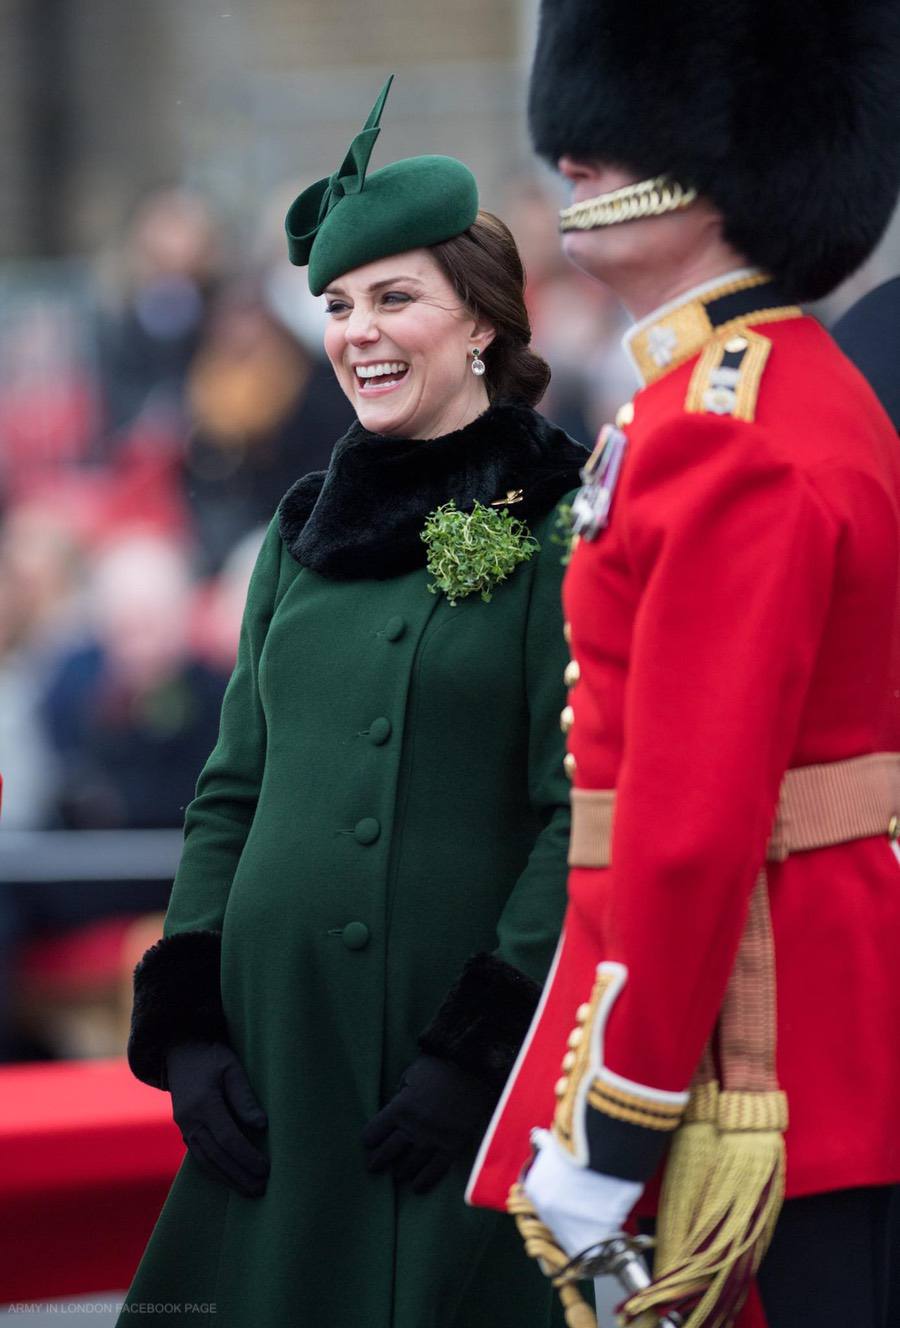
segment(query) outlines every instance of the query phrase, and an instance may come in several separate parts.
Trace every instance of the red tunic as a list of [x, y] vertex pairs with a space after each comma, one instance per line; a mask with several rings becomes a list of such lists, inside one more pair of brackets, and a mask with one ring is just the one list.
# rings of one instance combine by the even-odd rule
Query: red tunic
[[[576, 787], [618, 790], [610, 869], [573, 868], [564, 934], [538, 1013], [485, 1140], [469, 1185], [470, 1203], [502, 1209], [530, 1151], [529, 1130], [553, 1119], [554, 1089], [577, 1007], [589, 997], [600, 961], [623, 964], [626, 978], [605, 1019], [602, 1060], [612, 1079], [648, 1093], [684, 1093], [717, 1018], [786, 770], [900, 747], [900, 454], [896, 434], [869, 387], [817, 322], [794, 311], [746, 315], [743, 328], [762, 357], [734, 395], [703, 391], [703, 356], [712, 341], [742, 332], [735, 320], [703, 337], [676, 311], [650, 346], [675, 355], [638, 393], [608, 529], [576, 547], [563, 590], [573, 656], [581, 670], [568, 698], [575, 716], [568, 737]], [[900, 1180], [900, 867], [886, 835], [799, 854], [768, 868], [777, 971], [778, 1073], [791, 1113], [786, 1141], [788, 1197]], [[621, 1175], [636, 1174], [625, 1145], [622, 1167], [599, 1167]], [[684, 327], [690, 354], [677, 354]]]

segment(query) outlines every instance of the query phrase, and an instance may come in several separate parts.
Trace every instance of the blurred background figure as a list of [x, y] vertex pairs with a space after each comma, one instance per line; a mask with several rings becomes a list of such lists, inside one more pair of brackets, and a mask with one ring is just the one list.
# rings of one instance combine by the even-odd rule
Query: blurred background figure
[[875, 391], [896, 429], [900, 433], [900, 367], [897, 350], [900, 331], [900, 277], [895, 277], [870, 291], [841, 316], [830, 331], [843, 351], [854, 363]]
[[51, 504], [34, 501], [9, 508], [0, 527], [0, 762], [4, 771], [3, 829], [36, 829], [53, 823], [60, 773], [53, 747], [44, 727], [42, 703], [60, 651], [69, 648], [83, 633], [79, 577], [81, 552], [77, 536]]
[[[220, 614], [215, 650], [203, 659], [192, 643], [195, 592], [186, 551], [172, 536], [158, 530], [121, 532], [93, 551], [78, 547], [52, 509], [33, 506], [15, 511], [5, 524], [0, 543], [0, 752], [6, 772], [4, 828], [24, 830], [178, 830], [200, 769], [216, 739], [221, 700], [233, 658], [239, 619]], [[94, 878], [64, 859], [56, 872], [33, 879], [12, 869], [0, 884], [0, 1059], [85, 1052], [115, 1053], [122, 1035], [121, 976], [130, 958], [130, 919], [165, 907], [170, 885], [163, 872], [114, 870], [100, 848]], [[128, 853], [119, 846], [114, 856], [128, 861]]]
[[219, 710], [227, 675], [194, 657], [190, 645], [191, 578], [186, 555], [175, 543], [157, 534], [128, 534], [97, 554], [88, 578], [89, 638], [63, 656], [48, 690], [44, 707], [48, 732], [59, 766], [56, 819], [67, 828], [147, 828], [180, 826], [200, 769], [216, 740]]
[[230, 551], [217, 576], [209, 580], [199, 589], [195, 600], [192, 625], [192, 643], [198, 658], [204, 660], [215, 670], [228, 677], [234, 665], [241, 622], [252, 571], [265, 534], [265, 525], [260, 525], [243, 536]]
[[220, 281], [224, 245], [208, 204], [201, 196], [178, 188], [151, 193], [139, 204], [119, 253], [106, 261], [110, 283], [98, 315], [99, 390], [102, 414], [102, 430], [108, 450], [146, 412], [177, 420], [181, 413], [184, 383], [191, 360], [200, 342], [210, 302]]
[[40, 290], [10, 302], [0, 320], [0, 507], [22, 499], [57, 477], [61, 470], [81, 462], [89, 455], [98, 425], [97, 387], [90, 358], [90, 338], [85, 338], [85, 326], [71, 302]]
[[205, 334], [188, 369], [186, 391], [189, 428], [181, 478], [199, 546], [202, 571], [216, 572], [235, 543], [254, 527], [268, 523], [285, 491], [302, 474], [327, 467], [333, 443], [349, 428], [354, 414], [323, 358], [314, 355], [268, 307], [255, 281], [229, 285], [214, 307]]

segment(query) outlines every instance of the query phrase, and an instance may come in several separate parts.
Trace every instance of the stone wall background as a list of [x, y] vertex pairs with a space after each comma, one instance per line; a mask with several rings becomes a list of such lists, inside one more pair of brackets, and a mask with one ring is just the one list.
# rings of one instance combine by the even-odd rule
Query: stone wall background
[[389, 71], [398, 75], [372, 165], [420, 152], [445, 152], [463, 157], [479, 175], [487, 205], [496, 204], [504, 181], [530, 161], [524, 126], [524, 78], [534, 19], [534, 0], [342, 0], [0, 0], [0, 258], [40, 257], [91, 251], [119, 227], [138, 196], [161, 183], [183, 182], [207, 189], [239, 226], [275, 184], [293, 182], [299, 187], [336, 167]]

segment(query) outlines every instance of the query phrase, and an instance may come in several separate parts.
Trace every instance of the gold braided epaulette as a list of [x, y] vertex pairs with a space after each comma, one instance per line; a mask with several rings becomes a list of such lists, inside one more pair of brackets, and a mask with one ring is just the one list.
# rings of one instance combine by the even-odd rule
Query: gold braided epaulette
[[749, 422], [754, 420], [762, 376], [772, 345], [768, 338], [746, 327], [738, 331], [714, 337], [702, 351], [692, 374], [685, 402], [685, 410], [689, 413], [710, 413]]

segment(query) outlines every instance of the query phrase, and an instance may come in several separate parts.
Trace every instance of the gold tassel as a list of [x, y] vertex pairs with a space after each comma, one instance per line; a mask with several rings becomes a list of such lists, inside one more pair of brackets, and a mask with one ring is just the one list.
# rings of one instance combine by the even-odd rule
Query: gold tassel
[[[627, 1324], [650, 1311], [677, 1311], [686, 1317], [686, 1328], [726, 1328], [738, 1313], [772, 1236], [783, 1200], [785, 1163], [783, 1133], [787, 1123], [786, 1099], [781, 1091], [761, 1092], [724, 1091], [719, 1094], [717, 1139], [714, 1160], [701, 1193], [691, 1195], [697, 1206], [679, 1247], [667, 1250], [665, 1263], [649, 1287], [631, 1297], [623, 1308]], [[684, 1220], [679, 1199], [678, 1224]]]
[[541, 1222], [522, 1185], [519, 1181], [511, 1187], [506, 1208], [513, 1215], [525, 1245], [526, 1254], [537, 1260], [542, 1271], [549, 1278], [557, 1289], [565, 1314], [566, 1328], [597, 1328], [596, 1316], [581, 1294], [574, 1282], [559, 1282], [556, 1277], [569, 1262], [569, 1257], [556, 1241], [550, 1229]]
[[708, 1183], [715, 1162], [718, 1137], [717, 1118], [719, 1088], [715, 1078], [694, 1085], [682, 1124], [675, 1133], [666, 1164], [659, 1204], [656, 1238], [655, 1265], [658, 1276], [668, 1272], [686, 1246], [700, 1206], [701, 1196]]

